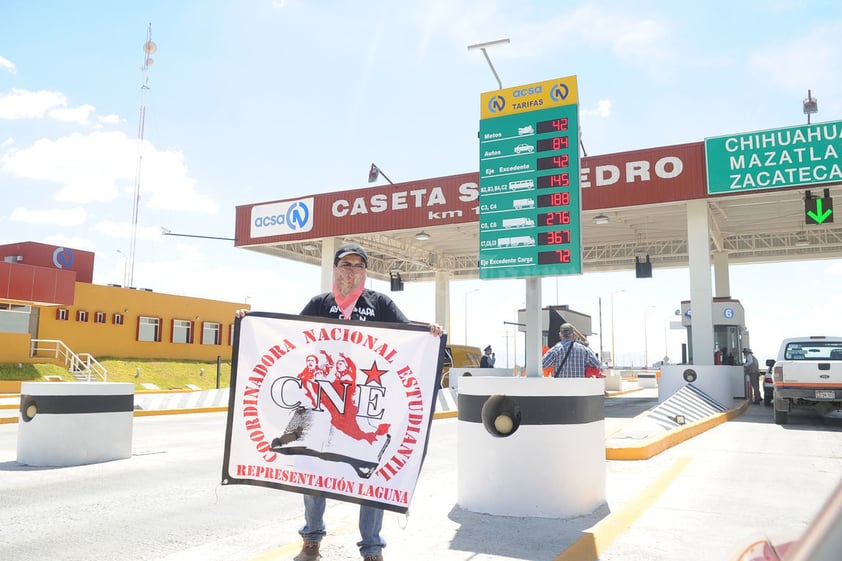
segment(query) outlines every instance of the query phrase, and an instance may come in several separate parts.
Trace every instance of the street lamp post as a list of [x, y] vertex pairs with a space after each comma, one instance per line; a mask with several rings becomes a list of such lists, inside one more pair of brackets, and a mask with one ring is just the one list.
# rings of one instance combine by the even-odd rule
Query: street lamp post
[[467, 345], [468, 343], [468, 294], [479, 291], [480, 289], [476, 288], [465, 292], [464, 299], [465, 297], [464, 314], [464, 344]]
[[[504, 325], [513, 325], [513, 332], [512, 336], [513, 342], [513, 367], [516, 374], [518, 354], [517, 353], [517, 328], [521, 326], [525, 326], [525, 324], [519, 323], [517, 321], [513, 322], [503, 321]], [[515, 312], [515, 320], [519, 319], [518, 318], [517, 309]], [[507, 368], [508, 366], [508, 356], [507, 358]]]
[[119, 249], [115, 251], [122, 256], [124, 260], [123, 283], [123, 287], [127, 287], [128, 277], [128, 257]]
[[648, 309], [653, 309], [656, 307], [653, 305], [644, 307], [644, 363], [643, 365], [644, 369], [647, 369], [649, 364], [648, 357]]
[[[600, 360], [604, 362], [604, 349], [603, 351], [604, 334], [602, 322], [602, 301], [601, 296], [598, 299], [599, 321], [599, 333], [600, 341], [599, 352], [599, 356]], [[612, 334], [613, 336], [613, 329]]]
[[487, 53], [486, 48], [493, 46], [509, 44], [511, 39], [506, 38], [498, 40], [482, 43], [467, 46], [468, 50], [480, 50], [483, 54], [498, 84], [499, 89], [503, 89], [502, 83]]
[[623, 290], [616, 291], [611, 293], [611, 307], [610, 311], [611, 327], [611, 360], [612, 368], [616, 366], [615, 343], [615, 335], [614, 312], [614, 295], [615, 295], [621, 292], [625, 292], [624, 288]]
[[510, 367], [509, 366], [509, 339], [510, 335], [508, 331], [506, 331], [508, 330], [504, 331], [503, 336], [505, 338], [506, 360], [506, 368]]

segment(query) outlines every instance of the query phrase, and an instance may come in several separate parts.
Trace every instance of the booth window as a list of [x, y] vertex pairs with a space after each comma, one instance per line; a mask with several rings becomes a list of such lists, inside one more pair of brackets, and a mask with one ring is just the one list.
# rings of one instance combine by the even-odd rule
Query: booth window
[[76, 317], [76, 321], [79, 322], [88, 322], [88, 312], [84, 310], [77, 310]]
[[193, 322], [189, 320], [172, 319], [172, 343], [193, 343]]
[[202, 326], [202, 344], [209, 345], [221, 345], [221, 324], [214, 322], [204, 322]]
[[58, 308], [56, 311], [56, 319], [60, 321], [67, 321], [69, 316], [69, 313], [67, 309], [63, 308]]
[[106, 323], [106, 316], [105, 312], [104, 312], [99, 311], [95, 313], [95, 317], [94, 322], [97, 323], [102, 324]]
[[157, 317], [139, 316], [138, 321], [138, 330], [137, 341], [154, 342], [161, 342], [161, 319]]
[[234, 324], [230, 324], [229, 335], [228, 346], [232, 346], [234, 341]]
[[115, 325], [123, 325], [124, 321], [124, 317], [123, 314], [118, 313], [114, 313], [112, 317], [112, 323]]

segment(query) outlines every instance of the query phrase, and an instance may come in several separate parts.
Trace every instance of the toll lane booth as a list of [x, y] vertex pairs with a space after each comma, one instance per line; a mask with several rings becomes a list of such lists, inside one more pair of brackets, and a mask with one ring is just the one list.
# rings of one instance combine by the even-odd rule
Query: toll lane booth
[[714, 366], [732, 366], [741, 367], [730, 370], [729, 375], [732, 379], [733, 397], [745, 397], [745, 385], [742, 373], [743, 358], [742, 349], [750, 346], [748, 330], [745, 326], [745, 316], [744, 309], [739, 300], [723, 297], [718, 297], [712, 299], [712, 311], [714, 338], [714, 349], [692, 349], [692, 309], [689, 301], [681, 301], [681, 323], [687, 330], [687, 358], [685, 362], [689, 364], [695, 364], [694, 356], [700, 352], [712, 353]]
[[[743, 307], [739, 300], [728, 298], [714, 298], [712, 304], [712, 312], [714, 335], [714, 348], [706, 351], [714, 354], [714, 365], [743, 365], [741, 349], [749, 347], [748, 332], [745, 326], [745, 316]], [[681, 301], [681, 324], [687, 329], [688, 351], [688, 363], [694, 363], [694, 350], [692, 346], [692, 310], [690, 306], [690, 301]]]

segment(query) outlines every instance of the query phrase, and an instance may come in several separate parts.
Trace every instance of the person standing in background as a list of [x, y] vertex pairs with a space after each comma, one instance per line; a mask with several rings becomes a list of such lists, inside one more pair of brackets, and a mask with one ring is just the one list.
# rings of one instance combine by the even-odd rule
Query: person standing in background
[[588, 346], [576, 341], [577, 331], [572, 324], [564, 323], [560, 328], [561, 340], [544, 354], [542, 361], [542, 368], [553, 367], [553, 377], [570, 378], [585, 378], [585, 366], [592, 366], [602, 371], [606, 367]]
[[481, 368], [494, 368], [496, 357], [492, 350], [492, 348], [489, 344], [484, 350], [484, 354], [481, 358], [480, 365]]
[[760, 373], [758, 361], [754, 356], [750, 348], [743, 348], [744, 360], [744, 371], [749, 380], [750, 390], [749, 394], [746, 399], [750, 399], [753, 404], [759, 404], [761, 401], [759, 385], [759, 377]]

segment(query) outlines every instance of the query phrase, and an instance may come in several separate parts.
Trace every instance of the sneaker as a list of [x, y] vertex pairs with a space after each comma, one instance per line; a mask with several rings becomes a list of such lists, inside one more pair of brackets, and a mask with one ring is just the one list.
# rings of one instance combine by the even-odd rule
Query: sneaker
[[370, 554], [366, 555], [363, 557], [363, 561], [384, 561], [383, 555], [381, 553], [378, 553], [374, 554]]
[[319, 551], [320, 543], [317, 541], [313, 541], [305, 540], [303, 544], [301, 551], [294, 557], [294, 561], [318, 561], [321, 557]]

